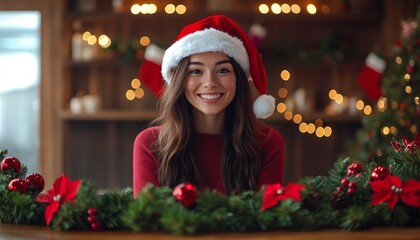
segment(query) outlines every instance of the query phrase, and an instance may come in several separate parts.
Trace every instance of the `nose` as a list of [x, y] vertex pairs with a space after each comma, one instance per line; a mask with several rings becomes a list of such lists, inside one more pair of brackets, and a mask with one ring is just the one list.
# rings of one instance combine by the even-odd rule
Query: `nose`
[[203, 87], [209, 88], [213, 88], [218, 86], [216, 75], [215, 77], [214, 74], [210, 73], [206, 74], [205, 75], [203, 81]]

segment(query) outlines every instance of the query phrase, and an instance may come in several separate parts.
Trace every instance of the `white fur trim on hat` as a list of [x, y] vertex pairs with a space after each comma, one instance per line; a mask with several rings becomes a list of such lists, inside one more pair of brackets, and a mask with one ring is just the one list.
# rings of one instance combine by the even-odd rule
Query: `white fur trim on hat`
[[260, 95], [254, 102], [253, 109], [254, 113], [257, 118], [264, 119], [270, 117], [273, 113], [275, 109], [275, 99], [273, 96], [264, 94], [262, 95]]
[[226, 33], [212, 28], [201, 30], [187, 35], [177, 41], [168, 48], [165, 52], [162, 63], [162, 75], [165, 81], [169, 84], [172, 69], [176, 67], [182, 59], [193, 54], [208, 52], [222, 52], [235, 59], [243, 69], [249, 78], [250, 72], [250, 65], [247, 52], [241, 40]]

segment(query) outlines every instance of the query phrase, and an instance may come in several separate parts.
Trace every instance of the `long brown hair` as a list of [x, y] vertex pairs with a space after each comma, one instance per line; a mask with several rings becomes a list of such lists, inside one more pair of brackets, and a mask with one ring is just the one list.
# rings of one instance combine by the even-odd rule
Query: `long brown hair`
[[[193, 156], [194, 130], [194, 125], [191, 105], [186, 98], [184, 93], [189, 57], [180, 61], [179, 65], [173, 72], [170, 86], [166, 86], [160, 104], [161, 116], [152, 123], [161, 125], [159, 136], [154, 148], [160, 163], [158, 170], [158, 181], [164, 186], [174, 187], [182, 182], [191, 182], [202, 188], [203, 184], [200, 180], [200, 175], [195, 165]], [[237, 79], [235, 96], [233, 100], [228, 106], [225, 112], [224, 139], [220, 168], [224, 187], [226, 194], [235, 194], [247, 190], [256, 190], [260, 167], [260, 160], [261, 152], [258, 144], [257, 129], [257, 121], [252, 109], [252, 96], [246, 74], [234, 59], [230, 58]]]

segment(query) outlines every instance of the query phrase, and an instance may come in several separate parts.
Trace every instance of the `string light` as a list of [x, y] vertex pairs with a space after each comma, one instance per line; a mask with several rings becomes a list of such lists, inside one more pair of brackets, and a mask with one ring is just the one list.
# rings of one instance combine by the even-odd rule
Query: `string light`
[[260, 4], [259, 7], [259, 9], [260, 13], [265, 14], [266, 14], [268, 13], [270, 9], [269, 9], [268, 5], [264, 4]]

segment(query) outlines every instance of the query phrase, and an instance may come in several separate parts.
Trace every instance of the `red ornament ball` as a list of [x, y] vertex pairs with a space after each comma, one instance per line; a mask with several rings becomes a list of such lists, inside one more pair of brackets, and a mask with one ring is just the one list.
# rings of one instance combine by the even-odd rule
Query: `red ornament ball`
[[174, 191], [173, 189], [173, 194], [174, 198], [184, 206], [187, 207], [191, 207], [195, 205], [198, 198], [198, 190], [196, 186], [190, 183], [182, 183], [175, 187]]
[[101, 223], [97, 221], [93, 222], [90, 224], [90, 225], [93, 231], [94, 229], [95, 231], [100, 229], [101, 227]]
[[347, 175], [356, 175], [361, 173], [364, 169], [362, 164], [355, 162], [351, 164], [348, 167], [347, 171]]
[[390, 175], [390, 172], [388, 168], [381, 166], [377, 166], [379, 167], [374, 168], [371, 174], [371, 181], [383, 180], [384, 179], [389, 175]]
[[13, 171], [13, 173], [17, 174], [20, 172], [21, 168], [21, 164], [19, 160], [17, 158], [13, 157], [7, 157], [3, 159], [0, 165], [1, 171], [5, 174], [11, 171]]
[[15, 191], [23, 193], [27, 192], [27, 185], [26, 181], [25, 181], [21, 179], [15, 179], [11, 180], [8, 186], [8, 189], [11, 191]]
[[28, 190], [38, 194], [42, 192], [45, 186], [45, 182], [43, 177], [40, 174], [36, 173], [30, 173], [25, 179], [26, 182], [28, 186]]

